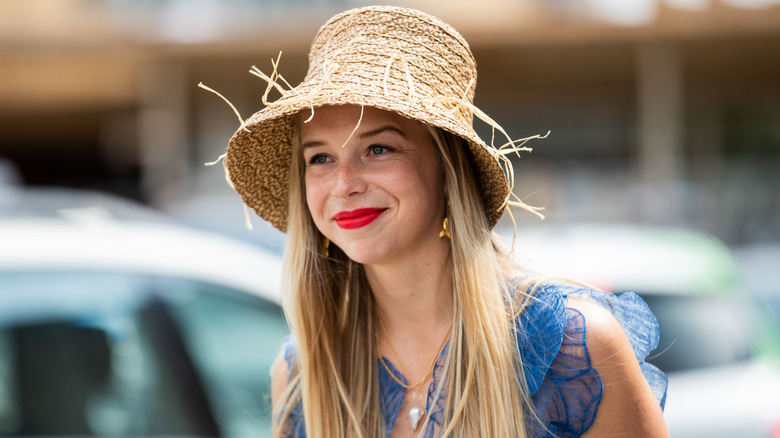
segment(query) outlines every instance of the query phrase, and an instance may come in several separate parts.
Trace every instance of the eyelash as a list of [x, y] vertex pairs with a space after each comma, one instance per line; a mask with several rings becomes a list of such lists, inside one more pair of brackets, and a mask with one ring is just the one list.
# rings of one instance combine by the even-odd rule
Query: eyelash
[[372, 154], [377, 155], [381, 155], [381, 153], [374, 153], [374, 150], [378, 148], [380, 148], [384, 151], [382, 152], [388, 152], [392, 150], [390, 147], [384, 145], [380, 145], [376, 144], [378, 145], [371, 145], [369, 149]]
[[[368, 149], [372, 155], [381, 155], [384, 153], [392, 151], [393, 149], [387, 146], [383, 145], [371, 145]], [[327, 160], [327, 155], [323, 154], [315, 154], [307, 160], [307, 164], [312, 165], [324, 164], [325, 163], [316, 161], [321, 158], [326, 158]], [[377, 152], [374, 150], [380, 148], [383, 150], [381, 152]]]
[[325, 164], [317, 161], [320, 158], [327, 158], [327, 156], [323, 154], [316, 154], [309, 158], [308, 162], [306, 163], [310, 165]]

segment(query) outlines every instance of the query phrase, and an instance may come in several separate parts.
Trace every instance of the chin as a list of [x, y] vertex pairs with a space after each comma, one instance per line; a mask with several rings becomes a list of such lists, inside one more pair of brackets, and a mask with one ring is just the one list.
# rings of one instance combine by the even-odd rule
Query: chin
[[345, 250], [346, 255], [353, 261], [365, 265], [371, 265], [380, 264], [384, 258], [377, 254], [373, 251], [356, 251], [346, 252]]
[[390, 251], [383, 250], [380, 246], [375, 243], [371, 244], [365, 245], [350, 245], [347, 247], [340, 247], [349, 258], [355, 262], [365, 265], [380, 264], [386, 261], [390, 258]]

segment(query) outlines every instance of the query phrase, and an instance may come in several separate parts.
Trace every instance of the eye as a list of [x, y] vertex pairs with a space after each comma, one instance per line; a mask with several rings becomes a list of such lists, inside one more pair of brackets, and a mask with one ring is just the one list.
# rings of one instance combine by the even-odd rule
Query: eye
[[326, 155], [322, 154], [316, 154], [309, 158], [308, 163], [308, 164], [312, 165], [323, 164], [327, 162], [328, 162], [328, 158]]
[[379, 145], [372, 145], [370, 148], [370, 153], [373, 155], [381, 155], [391, 150], [387, 146]]

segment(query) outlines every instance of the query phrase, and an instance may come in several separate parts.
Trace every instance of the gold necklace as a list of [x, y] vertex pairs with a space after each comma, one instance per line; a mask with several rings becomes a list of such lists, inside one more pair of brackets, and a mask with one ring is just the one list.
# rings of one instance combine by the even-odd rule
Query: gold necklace
[[[380, 348], [378, 333], [376, 336], [376, 340], [380, 361], [393, 380], [406, 390], [411, 390], [414, 395], [418, 392], [415, 390], [431, 377], [436, 362], [450, 334], [453, 325], [451, 325], [436, 352], [423, 378], [415, 384], [407, 384], [400, 380], [389, 367], [385, 360]], [[410, 373], [406, 369], [397, 352], [390, 341], [386, 328], [381, 318], [378, 317], [381, 329], [394, 357], [398, 363], [404, 375], [411, 377]], [[426, 413], [425, 409], [413, 405], [409, 412], [410, 425], [415, 432], [420, 421]], [[417, 402], [420, 402], [419, 397]]]

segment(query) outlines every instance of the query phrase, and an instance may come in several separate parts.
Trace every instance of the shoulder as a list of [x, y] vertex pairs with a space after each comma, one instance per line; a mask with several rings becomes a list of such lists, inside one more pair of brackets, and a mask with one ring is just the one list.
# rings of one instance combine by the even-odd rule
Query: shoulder
[[[620, 324], [613, 314], [605, 308], [595, 302], [577, 297], [568, 300], [567, 307], [578, 312], [581, 316], [587, 351], [592, 367], [596, 368], [603, 380], [615, 367], [630, 368], [636, 363], [638, 369], [638, 363], [630, 343]], [[605, 364], [611, 364], [607, 368]]]
[[275, 411], [277, 408], [277, 402], [281, 399], [282, 395], [289, 385], [291, 372], [292, 369], [295, 365], [297, 354], [297, 343], [294, 337], [290, 336], [282, 345], [271, 367], [270, 373], [271, 375], [271, 384], [272, 406]]
[[[584, 345], [586, 330], [588, 343], [595, 343], [594, 348], [613, 345], [618, 340], [627, 341], [635, 359], [639, 364], [646, 379], [650, 382], [658, 402], [664, 406], [667, 381], [665, 375], [645, 360], [658, 345], [660, 331], [656, 318], [647, 305], [639, 296], [630, 292], [618, 295], [559, 282], [541, 282], [525, 288], [516, 289], [515, 295], [524, 293], [531, 297], [516, 323], [521, 354], [525, 349], [557, 355], [562, 345], [562, 337], [575, 338], [581, 331]], [[530, 359], [523, 355], [522, 360]]]
[[271, 383], [272, 409], [275, 421], [282, 421], [280, 436], [287, 438], [306, 436], [305, 423], [303, 416], [302, 403], [299, 397], [295, 395], [295, 383], [298, 358], [298, 345], [294, 336], [290, 336], [283, 344], [271, 368]]
[[666, 436], [667, 434], [660, 405], [644, 376], [631, 344], [619, 321], [610, 311], [593, 301], [575, 298], [569, 300], [568, 307], [582, 314], [585, 329], [585, 340], [591, 365], [600, 378], [603, 391], [593, 423], [584, 436], [602, 436], [610, 434], [622, 433], [626, 436]]
[[595, 302], [575, 296], [569, 299], [567, 303], [567, 307], [578, 311], [582, 316], [584, 324], [587, 328], [586, 333], [586, 342], [590, 353], [595, 363], [595, 359], [601, 351], [614, 353], [629, 354], [632, 359], [635, 359], [632, 349], [618, 321], [610, 311]]
[[[615, 295], [562, 283], [540, 283], [535, 288], [523, 290], [530, 292], [531, 298], [517, 322], [519, 348], [530, 397], [538, 422], [534, 427], [533, 436], [598, 436], [616, 431], [631, 431], [640, 436], [654, 436], [653, 427], [664, 432], [661, 411], [666, 391], [666, 377], [656, 368], [644, 362], [645, 357], [657, 346], [659, 332], [655, 318], [642, 300], [634, 294]], [[633, 409], [624, 409], [631, 404]]]
[[271, 386], [272, 406], [274, 410], [277, 410], [277, 404], [286, 388], [288, 384], [290, 372], [289, 368], [284, 356], [284, 351], [282, 349], [275, 359], [271, 367]]

